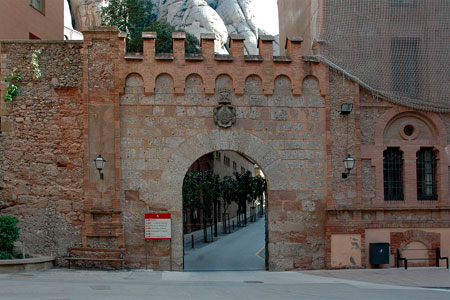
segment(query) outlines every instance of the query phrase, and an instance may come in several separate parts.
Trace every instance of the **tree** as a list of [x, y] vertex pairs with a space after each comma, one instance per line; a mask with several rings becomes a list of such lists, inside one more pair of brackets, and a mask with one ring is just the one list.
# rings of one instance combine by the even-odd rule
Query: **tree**
[[244, 215], [244, 224], [247, 224], [247, 218], [246, 220], [247, 211], [247, 207], [246, 203], [252, 201], [253, 188], [252, 185], [252, 178], [251, 173], [248, 171], [243, 174], [241, 174], [237, 172], [234, 173], [236, 179], [237, 189], [238, 189], [237, 194], [237, 202], [239, 206], [239, 211], [243, 213]]
[[258, 198], [262, 198], [266, 188], [266, 182], [264, 178], [260, 176], [255, 176], [257, 177], [252, 177], [252, 180], [251, 197], [253, 201], [257, 200]]
[[208, 171], [200, 171], [187, 174], [184, 179], [183, 188], [183, 207], [193, 207], [201, 209], [204, 229], [204, 241], [207, 242], [206, 221], [206, 216], [205, 212], [210, 211], [214, 208], [213, 214], [215, 229], [215, 234], [217, 237], [217, 202], [220, 195], [219, 182], [220, 184], [220, 177]]
[[[182, 30], [178, 30], [173, 26], [163, 20], [158, 21], [153, 11], [153, 3], [149, 0], [107, 0], [107, 5], [103, 7], [101, 13], [102, 25], [113, 26], [117, 26], [122, 31], [128, 33], [127, 47], [127, 51], [132, 52], [142, 52], [142, 31], [154, 31], [157, 33], [156, 50], [157, 53], [172, 52], [172, 40], [171, 33], [177, 31], [185, 32]], [[199, 41], [195, 36], [186, 33], [186, 46], [185, 48], [187, 53], [200, 53]]]
[[0, 259], [8, 259], [13, 258], [14, 243], [19, 237], [19, 229], [17, 226], [18, 220], [16, 217], [6, 216], [0, 216]]
[[164, 20], [161, 20], [152, 22], [143, 30], [149, 32], [157, 32], [156, 49], [157, 53], [172, 53], [172, 32], [182, 32], [186, 33], [185, 48], [185, 53], [200, 53], [200, 43], [198, 39], [194, 35], [187, 33], [183, 30], [177, 29], [166, 21]]
[[236, 182], [233, 178], [229, 176], [225, 176], [221, 182], [220, 183], [220, 195], [222, 199], [223, 203], [223, 232], [227, 231], [227, 223], [226, 214], [227, 210], [231, 204], [231, 203], [236, 201], [238, 197], [238, 192], [239, 190]]
[[228, 209], [232, 202], [236, 201], [236, 200], [238, 196], [238, 189], [236, 181], [231, 177], [229, 176], [225, 176], [221, 182], [220, 185], [220, 194], [222, 198], [223, 202], [223, 212], [226, 213], [227, 209]]

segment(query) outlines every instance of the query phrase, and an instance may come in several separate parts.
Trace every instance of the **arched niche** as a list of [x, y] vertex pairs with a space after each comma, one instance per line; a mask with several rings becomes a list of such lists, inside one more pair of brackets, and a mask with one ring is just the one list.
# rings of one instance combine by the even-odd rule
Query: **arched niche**
[[186, 77], [185, 84], [185, 93], [188, 94], [203, 94], [204, 89], [203, 84], [203, 80], [201, 76], [197, 74], [193, 73]]
[[120, 104], [123, 105], [134, 105], [138, 104], [140, 96], [144, 94], [144, 83], [143, 79], [141, 75], [137, 73], [131, 73], [126, 77], [125, 82], [124, 94], [121, 96], [120, 100]]
[[163, 93], [170, 94], [168, 93], [173, 93], [174, 89], [174, 84], [173, 79], [170, 75], [166, 73], [162, 73], [157, 76], [155, 82], [155, 93], [159, 93], [159, 94]]
[[227, 74], [220, 74], [216, 79], [216, 86], [215, 84], [216, 90], [219, 88], [227, 88], [232, 89], [233, 87], [233, 81], [231, 77]]
[[280, 75], [276, 77], [274, 81], [274, 95], [292, 95], [292, 85], [291, 81], [289, 77], [285, 75]]
[[254, 75], [254, 74], [248, 76], [245, 81], [245, 94], [257, 94], [255, 95], [263, 94], [263, 85], [262, 80], [258, 75]]
[[169, 74], [165, 73], [164, 73], [157, 76], [155, 82], [155, 104], [168, 104], [172, 102], [172, 98], [174, 93], [174, 83], [173, 79]]
[[320, 92], [319, 81], [315, 76], [309, 75], [311, 76], [307, 76], [303, 79], [302, 90], [302, 94], [305, 95], [315, 95], [320, 96]]

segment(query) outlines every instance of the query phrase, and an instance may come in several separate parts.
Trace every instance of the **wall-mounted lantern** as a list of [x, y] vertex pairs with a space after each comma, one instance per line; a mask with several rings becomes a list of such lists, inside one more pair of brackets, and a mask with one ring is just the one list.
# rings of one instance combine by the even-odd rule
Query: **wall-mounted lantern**
[[106, 161], [100, 154], [94, 161], [96, 167], [99, 172], [100, 176], [100, 179], [103, 180], [104, 178], [104, 174], [102, 172], [103, 169]]
[[351, 171], [354, 167], [355, 163], [355, 160], [349, 153], [347, 157], [343, 162], [344, 162], [344, 166], [346, 170], [346, 172], [344, 173], [342, 173], [342, 178], [344, 178], [344, 179], [349, 177]]
[[340, 114], [343, 115], [347, 115], [351, 113], [353, 108], [353, 104], [349, 103], [345, 103], [341, 104], [341, 109]]

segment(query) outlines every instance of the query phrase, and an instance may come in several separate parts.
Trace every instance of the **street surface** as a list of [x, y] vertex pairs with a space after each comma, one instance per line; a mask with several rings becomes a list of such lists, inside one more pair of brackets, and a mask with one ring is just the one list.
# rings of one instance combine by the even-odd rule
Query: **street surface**
[[[162, 299], [166, 300], [177, 299], [213, 300], [232, 299], [273, 299], [300, 299], [323, 300], [333, 299], [370, 300], [406, 300], [450, 300], [450, 289], [417, 288], [417, 285], [429, 286], [431, 282], [450, 278], [450, 273], [447, 269], [425, 268], [416, 270], [411, 267], [411, 270], [397, 269], [387, 269], [387, 280], [402, 277], [405, 273], [412, 279], [408, 282], [414, 287], [397, 286], [350, 280], [340, 279], [340, 274], [358, 276], [360, 270], [349, 270], [331, 271], [333, 278], [313, 275], [307, 272], [268, 272], [264, 271], [214, 272], [161, 272], [140, 270], [126, 271], [85, 271], [69, 269], [55, 269], [39, 272], [12, 274], [0, 274], [0, 299], [35, 300], [47, 299], [52, 300], [91, 299], [105, 300], [124, 299], [128, 300], [139, 299]], [[367, 270], [365, 278], [370, 279], [371, 270]], [[380, 275], [384, 270], [374, 270]]]
[[205, 244], [197, 244], [194, 249], [185, 246], [184, 270], [189, 271], [234, 271], [265, 270], [264, 252], [265, 238], [265, 229], [264, 218], [259, 218], [256, 222], [252, 223], [248, 222], [248, 225], [230, 234], [222, 235], [218, 239], [211, 243]]

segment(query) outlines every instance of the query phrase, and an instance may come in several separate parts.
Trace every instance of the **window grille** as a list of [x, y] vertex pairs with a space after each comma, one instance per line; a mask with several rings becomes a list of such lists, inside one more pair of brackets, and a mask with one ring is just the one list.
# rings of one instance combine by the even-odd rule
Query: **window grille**
[[417, 192], [418, 200], [437, 200], [437, 162], [436, 155], [432, 148], [423, 148], [417, 152]]
[[403, 189], [403, 154], [399, 148], [389, 148], [383, 152], [384, 162], [384, 197], [385, 201], [399, 201], [404, 200]]

